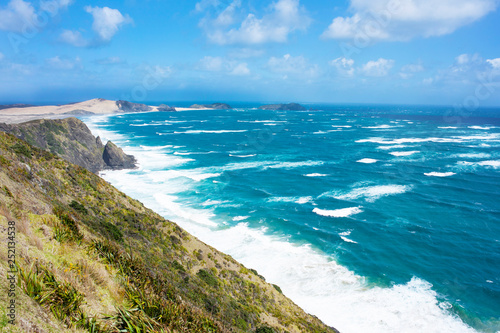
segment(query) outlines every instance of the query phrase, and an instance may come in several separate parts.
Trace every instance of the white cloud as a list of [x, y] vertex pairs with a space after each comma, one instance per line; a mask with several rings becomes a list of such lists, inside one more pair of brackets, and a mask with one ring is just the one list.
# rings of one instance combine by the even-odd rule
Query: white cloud
[[250, 71], [247, 66], [247, 63], [241, 63], [237, 65], [231, 72], [232, 75], [236, 75], [240, 76], [249, 75], [250, 73]]
[[201, 69], [208, 71], [221, 71], [224, 67], [224, 62], [222, 58], [220, 57], [216, 57], [206, 56], [200, 61]]
[[309, 78], [317, 76], [319, 73], [319, 67], [316, 65], [310, 65], [306, 59], [302, 56], [298, 56], [294, 57], [289, 54], [285, 54], [283, 57], [279, 58], [275, 57], [271, 57], [268, 62], [268, 67], [272, 72], [286, 74], [293, 74], [301, 76], [309, 77]]
[[122, 64], [125, 62], [119, 57], [106, 57], [108, 58], [103, 58], [95, 60], [94, 62], [100, 65], [113, 65]]
[[305, 30], [309, 25], [311, 21], [304, 9], [300, 5], [299, 0], [279, 0], [271, 5], [269, 9], [269, 13], [259, 19], [254, 13], [247, 14], [238, 27], [228, 28], [237, 22], [236, 17], [236, 8], [241, 6], [240, 0], [235, 0], [214, 19], [206, 17], [200, 21], [200, 25], [205, 31], [209, 40], [214, 43], [222, 45], [229, 44], [258, 44], [270, 42], [286, 42], [289, 34], [297, 30]]
[[[86, 6], [85, 11], [93, 16], [93, 21], [92, 28], [96, 34], [93, 38], [85, 38], [80, 31], [64, 30], [61, 34], [59, 38], [60, 41], [77, 47], [91, 47], [105, 44], [111, 41], [111, 40], [123, 25], [134, 23], [133, 22], [129, 15], [122, 15], [119, 10], [106, 7], [101, 8], [97, 7]], [[52, 0], [61, 3], [69, 3], [70, 0]]]
[[241, 48], [242, 49], [237, 49], [229, 53], [229, 57], [234, 58], [242, 58], [240, 59], [247, 58], [252, 58], [261, 56], [265, 53], [264, 50], [259, 49]]
[[344, 39], [359, 39], [372, 41], [387, 40], [405, 41], [417, 37], [429, 37], [449, 34], [461, 27], [478, 20], [496, 9], [498, 1], [494, 0], [418, 0], [351, 0], [350, 8], [355, 14], [350, 17], [336, 17], [323, 34], [323, 38]]
[[227, 73], [233, 75], [248, 75], [251, 73], [248, 67], [248, 63], [239, 63], [233, 60], [228, 60], [221, 57], [216, 57], [206, 56], [200, 60], [199, 64], [198, 69], [205, 71], [214, 72], [222, 72]]
[[369, 61], [365, 64], [363, 65], [361, 69], [363, 73], [367, 76], [376, 77], [380, 77], [387, 76], [389, 72], [389, 70], [393, 67], [394, 63], [394, 60], [390, 60], [382, 58], [377, 59], [379, 60], [373, 61]]
[[22, 0], [11, 0], [8, 4], [6, 8], [0, 8], [0, 30], [11, 31], [16, 32], [20, 32], [26, 27], [32, 25], [35, 20], [37, 16], [36, 16], [34, 8], [30, 2], [26, 2]]
[[104, 42], [109, 42], [122, 26], [126, 24], [132, 23], [134, 21], [127, 15], [123, 16], [117, 9], [112, 9], [108, 7], [102, 7], [104, 8], [87, 6], [86, 5], [85, 10], [93, 16], [94, 20], [92, 27], [94, 31], [98, 34], [99, 38]]
[[40, 6], [41, 10], [51, 13], [52, 15], [56, 15], [59, 11], [67, 7], [74, 2], [72, 1], [74, 0], [45, 0], [47, 1], [42, 1], [40, 2]]
[[415, 63], [417, 64], [412, 64], [406, 65], [402, 67], [399, 74], [402, 79], [408, 79], [414, 76], [415, 73], [418, 73], [424, 71], [424, 68], [422, 64], [420, 63]]
[[489, 59], [485, 61], [490, 64], [494, 69], [500, 69], [500, 58], [497, 58], [493, 59]]
[[57, 57], [50, 58], [46, 60], [47, 65], [52, 68], [57, 69], [65, 70], [69, 70], [77, 68], [81, 66], [81, 61], [79, 57], [78, 57], [73, 60], [56, 56]]
[[201, 12], [205, 10], [209, 7], [214, 7], [218, 6], [220, 2], [217, 0], [203, 0], [197, 3], [196, 2], [195, 9], [196, 11]]
[[81, 34], [79, 31], [64, 30], [61, 34], [59, 38], [60, 41], [74, 46], [77, 47], [86, 47], [90, 45], [90, 41], [86, 40]]
[[354, 60], [352, 59], [348, 59], [344, 57], [340, 57], [330, 61], [329, 64], [330, 65], [336, 68], [337, 72], [341, 75], [350, 77], [354, 75], [355, 70], [353, 66], [354, 66]]

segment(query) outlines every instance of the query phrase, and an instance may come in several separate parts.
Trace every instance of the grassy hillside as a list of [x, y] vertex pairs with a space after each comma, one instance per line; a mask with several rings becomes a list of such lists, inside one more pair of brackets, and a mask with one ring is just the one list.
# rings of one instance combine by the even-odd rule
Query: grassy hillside
[[[9, 241], [15, 243], [17, 272], [16, 305], [16, 326], [10, 325], [7, 306], [12, 299], [9, 295], [9, 281], [3, 277], [0, 282], [0, 331], [4, 332], [85, 332], [335, 332], [316, 318], [307, 314], [281, 293], [279, 287], [269, 284], [255, 271], [244, 267], [233, 259], [198, 240], [173, 223], [146, 208], [139, 202], [128, 197], [94, 174], [81, 167], [71, 164], [51, 153], [35, 148], [11, 135], [0, 131], [0, 227], [2, 238], [0, 249], [0, 276], [8, 276]], [[16, 232], [14, 237], [9, 233], [14, 222]]]

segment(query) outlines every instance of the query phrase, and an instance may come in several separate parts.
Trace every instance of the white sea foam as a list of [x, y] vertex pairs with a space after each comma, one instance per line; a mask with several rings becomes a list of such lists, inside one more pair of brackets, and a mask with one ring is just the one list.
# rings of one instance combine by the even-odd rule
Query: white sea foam
[[[409, 282], [385, 288], [369, 285], [364, 278], [342, 266], [328, 256], [306, 245], [294, 245], [285, 238], [269, 235], [262, 229], [251, 228], [245, 223], [240, 223], [235, 227], [216, 229], [216, 217], [209, 207], [226, 201], [208, 201], [205, 209], [199, 210], [193, 209], [180, 202], [175, 193], [185, 190], [186, 184], [180, 179], [169, 180], [168, 184], [160, 182], [156, 183], [152, 181], [153, 175], [146, 176], [135, 170], [106, 171], [105, 178], [120, 189], [166, 217], [175, 221], [189, 232], [203, 241], [232, 256], [246, 266], [257, 269], [269, 282], [279, 285], [284, 293], [307, 312], [316, 315], [327, 324], [335, 327], [344, 333], [370, 332], [377, 333], [393, 333], [406, 332], [410, 333], [431, 332], [449, 333], [453, 332], [470, 333], [476, 332], [458, 318], [448, 312], [443, 304], [438, 301], [438, 296], [430, 284], [414, 276]], [[140, 161], [144, 166], [153, 169], [153, 165], [148, 165], [149, 161]]]
[[232, 220], [236, 222], [245, 220], [249, 218], [251, 216], [235, 216], [237, 217], [233, 217]]
[[266, 200], [269, 202], [291, 202], [295, 203], [302, 204], [308, 203], [313, 201], [313, 198], [310, 196], [306, 196], [308, 197], [273, 197]]
[[361, 159], [356, 162], [361, 163], [370, 164], [375, 163], [379, 160], [368, 158], [364, 158], [362, 159]]
[[451, 172], [432, 172], [428, 173], [424, 173], [425, 176], [438, 177], [449, 177], [454, 175], [457, 173]]
[[340, 132], [343, 130], [341, 129], [337, 129], [333, 130], [325, 130], [327, 131], [320, 130], [316, 132], [313, 132], [313, 134], [325, 134], [335, 132]]
[[500, 168], [500, 160], [487, 160], [489, 161], [471, 162], [465, 161], [461, 161], [457, 162], [458, 165], [469, 166], [478, 166], [489, 167], [496, 168], [494, 169]]
[[247, 130], [188, 130], [186, 131], [175, 131], [172, 133], [177, 134], [213, 134], [232, 133], [240, 133], [249, 131]]
[[350, 125], [332, 125], [332, 127], [343, 128], [352, 128], [352, 126]]
[[362, 198], [369, 202], [373, 202], [378, 199], [385, 196], [400, 194], [404, 193], [411, 190], [411, 186], [403, 185], [377, 185], [375, 186], [359, 187], [352, 190], [346, 193], [330, 192], [320, 195], [323, 196], [328, 196], [333, 197], [340, 200], [353, 200], [357, 199]]
[[493, 167], [495, 168], [499, 168], [500, 166], [500, 160], [492, 160], [488, 161], [484, 161], [478, 162], [478, 165], [485, 166]]
[[277, 168], [282, 168], [287, 169], [303, 167], [310, 166], [317, 166], [322, 165], [325, 163], [322, 161], [302, 161], [298, 162], [278, 162], [278, 163], [266, 166], [265, 169], [268, 168], [276, 169]]
[[201, 155], [217, 153], [216, 151], [210, 151], [208, 152], [175, 152], [172, 154], [177, 155], [185, 156], [190, 155]]
[[305, 174], [304, 176], [309, 177], [324, 177], [328, 176], [327, 174], [313, 173], [309, 174]]
[[229, 156], [243, 158], [252, 157], [256, 156], [256, 154], [240, 155], [229, 154]]
[[468, 141], [498, 141], [500, 138], [500, 133], [490, 133], [492, 134], [484, 135], [460, 136], [456, 136], [449, 138], [430, 137], [424, 138], [403, 138], [390, 140], [388, 139], [378, 137], [365, 139], [361, 139], [354, 142], [358, 143], [368, 143], [366, 142], [388, 145], [400, 144], [409, 143], [423, 143], [427, 142], [442, 143], [460, 143]]
[[398, 126], [393, 126], [385, 124], [384, 125], [370, 126], [366, 126], [361, 128], [368, 129], [388, 129], [397, 127]]
[[461, 154], [453, 155], [453, 157], [464, 158], [490, 158], [491, 156], [491, 154], [483, 153], [467, 153], [465, 154]]
[[441, 129], [456, 129], [459, 127], [451, 126], [442, 126], [437, 128]]
[[394, 149], [405, 148], [408, 146], [402, 145], [394, 145], [390, 146], [379, 146], [378, 149], [387, 150]]
[[342, 240], [346, 241], [345, 242], [357, 244], [357, 242], [350, 239], [344, 236], [340, 236]]
[[148, 175], [154, 182], [164, 182], [168, 180], [182, 177], [191, 179], [198, 182], [205, 179], [218, 177], [222, 174], [218, 173], [205, 173], [200, 169], [189, 169], [185, 170], [179, 169], [176, 170], [172, 169], [168, 170], [157, 171]]
[[361, 213], [362, 211], [360, 207], [349, 207], [351, 208], [347, 208], [332, 210], [325, 210], [317, 208], [314, 208], [313, 211], [315, 213], [322, 216], [333, 217], [339, 218], [340, 217], [346, 217], [357, 214]]
[[390, 152], [391, 155], [399, 157], [400, 156], [408, 156], [412, 155], [416, 153], [419, 153], [419, 151], [401, 151], [397, 152]]
[[467, 127], [471, 129], [482, 130], [488, 130], [493, 128], [495, 127], [491, 127], [475, 126], [469, 126]]

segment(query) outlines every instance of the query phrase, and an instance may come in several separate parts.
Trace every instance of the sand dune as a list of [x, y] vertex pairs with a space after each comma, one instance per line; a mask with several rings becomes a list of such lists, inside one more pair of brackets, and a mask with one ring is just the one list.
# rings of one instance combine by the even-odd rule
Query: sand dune
[[[79, 115], [124, 113], [124, 111], [119, 107], [115, 101], [97, 98], [86, 101], [77, 103], [61, 105], [38, 106], [19, 108], [11, 108], [0, 110], [0, 122], [9, 123], [18, 123], [41, 118], [61, 118]], [[149, 112], [159, 111], [157, 106], [151, 106]], [[191, 108], [175, 108], [179, 111], [192, 110]]]

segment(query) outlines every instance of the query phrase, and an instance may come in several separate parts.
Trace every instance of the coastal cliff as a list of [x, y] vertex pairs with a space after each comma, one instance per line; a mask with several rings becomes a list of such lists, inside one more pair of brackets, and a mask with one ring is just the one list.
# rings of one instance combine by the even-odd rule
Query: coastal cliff
[[60, 156], [70, 162], [86, 168], [92, 172], [96, 172], [107, 169], [111, 169], [115, 170], [120, 169], [134, 168], [136, 162], [134, 157], [126, 154], [118, 147], [111, 142], [109, 142], [104, 146], [99, 137], [95, 137], [84, 123], [77, 118], [51, 119], [35, 120], [19, 124], [6, 124], [0, 123], [0, 131], [10, 133], [34, 146], [47, 150]]
[[[15, 276], [18, 284], [13, 295], [0, 292], [0, 313], [6, 313], [8, 304], [15, 303], [15, 327], [2, 318], [0, 326], [13, 332], [76, 332], [254, 332], [258, 333], [281, 332], [337, 332], [315, 317], [307, 314], [282, 294], [279, 287], [268, 283], [254, 270], [245, 267], [230, 257], [203, 243], [172, 222], [165, 219], [119, 191], [98, 176], [47, 151], [35, 147], [7, 133], [0, 132], [0, 230], [14, 230], [15, 264], [8, 266], [7, 247], [0, 248], [0, 273], [3, 277], [10, 270], [19, 270]], [[9, 290], [8, 280], [0, 279], [0, 289]]]

